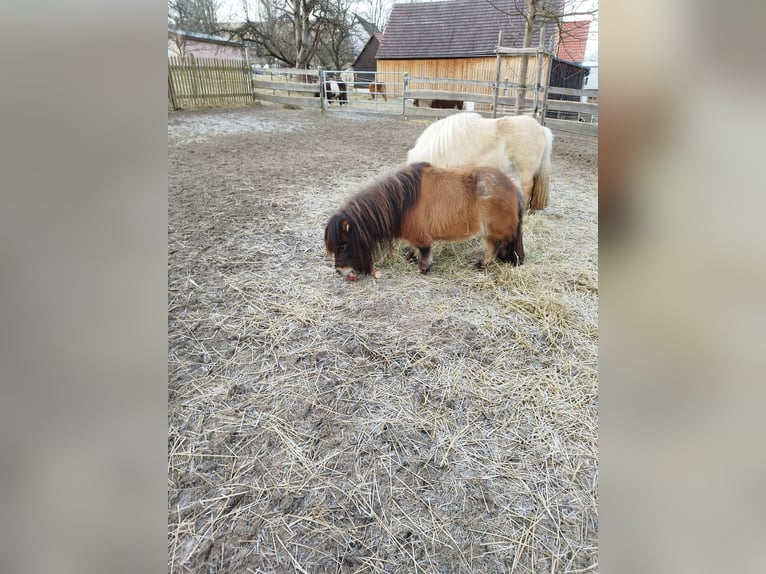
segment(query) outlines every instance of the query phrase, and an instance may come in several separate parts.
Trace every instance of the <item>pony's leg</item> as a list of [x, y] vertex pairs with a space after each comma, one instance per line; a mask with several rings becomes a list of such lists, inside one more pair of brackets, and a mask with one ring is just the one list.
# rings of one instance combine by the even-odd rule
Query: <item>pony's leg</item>
[[427, 273], [430, 269], [432, 265], [433, 260], [431, 252], [431, 246], [425, 246], [423, 247], [418, 247], [420, 253], [419, 272], [423, 274]]
[[523, 264], [525, 256], [521, 234], [520, 231], [513, 240], [504, 242], [498, 251], [497, 255], [497, 259], [515, 266]]
[[419, 251], [420, 256], [418, 264], [420, 273], [426, 273], [430, 270], [432, 263], [431, 246], [426, 246], [424, 247], [408, 247], [405, 252], [406, 259], [410, 262], [418, 261], [418, 257], [415, 250]]
[[525, 257], [523, 241], [522, 227], [520, 223], [517, 230], [517, 233], [513, 240], [507, 245], [508, 257], [508, 261], [515, 266], [523, 264]]
[[526, 210], [530, 208], [532, 193], [534, 185], [534, 177], [533, 173], [520, 173], [520, 181], [522, 189], [523, 197], [523, 201], [524, 209]]
[[503, 244], [501, 240], [487, 238], [486, 240], [487, 248], [482, 259], [475, 264], [476, 269], [483, 269], [496, 258]]

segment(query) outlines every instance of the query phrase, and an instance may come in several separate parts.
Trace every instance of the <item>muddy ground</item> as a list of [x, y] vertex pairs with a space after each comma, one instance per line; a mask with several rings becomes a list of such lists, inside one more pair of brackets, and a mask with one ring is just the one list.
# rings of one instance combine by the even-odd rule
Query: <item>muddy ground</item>
[[421, 277], [396, 249], [378, 262], [384, 277], [344, 283], [335, 273], [322, 245], [324, 224], [343, 198], [365, 182], [400, 165], [427, 122], [384, 116], [283, 109], [272, 107], [169, 113], [168, 124], [168, 571], [175, 572], [597, 572], [597, 141], [557, 132], [554, 143], [554, 173], [550, 207], [525, 220], [526, 264], [518, 269], [495, 263], [483, 272], [469, 269], [483, 250], [479, 241], [435, 247], [433, 272]]

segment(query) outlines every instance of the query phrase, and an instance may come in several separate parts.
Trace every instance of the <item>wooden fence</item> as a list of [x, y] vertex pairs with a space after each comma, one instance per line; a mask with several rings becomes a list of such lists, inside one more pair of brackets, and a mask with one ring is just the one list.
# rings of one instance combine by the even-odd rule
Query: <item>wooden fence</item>
[[257, 69], [252, 81], [252, 91], [256, 99], [269, 102], [313, 108], [320, 108], [322, 103], [319, 97], [320, 93], [319, 77], [320, 73], [318, 70], [303, 70], [287, 68], [275, 68], [271, 69]]
[[168, 66], [168, 110], [177, 110], [194, 108], [251, 104], [255, 102], [251, 81], [252, 73], [244, 60], [209, 58], [197, 58], [190, 55], [185, 57], [169, 57]]
[[369, 78], [362, 83], [348, 77], [349, 71], [326, 72], [323, 78], [333, 77], [347, 79], [347, 105], [329, 104], [321, 97], [320, 71], [283, 68], [257, 69], [254, 74], [244, 60], [225, 60], [188, 57], [184, 58], [170, 57], [168, 68], [168, 106], [170, 110], [251, 104], [260, 101], [333, 111], [346, 110], [404, 115], [408, 117], [426, 117], [439, 118], [459, 111], [454, 109], [432, 109], [427, 106], [432, 99], [464, 101], [464, 111], [470, 109], [490, 117], [523, 113], [543, 119], [543, 123], [553, 129], [597, 137], [598, 123], [598, 91], [538, 86], [525, 87], [523, 102], [518, 101], [520, 86], [505, 80], [498, 83], [492, 81], [410, 77], [399, 73], [380, 74], [373, 80], [386, 85], [387, 100], [383, 101], [378, 95], [371, 96], [368, 89]]

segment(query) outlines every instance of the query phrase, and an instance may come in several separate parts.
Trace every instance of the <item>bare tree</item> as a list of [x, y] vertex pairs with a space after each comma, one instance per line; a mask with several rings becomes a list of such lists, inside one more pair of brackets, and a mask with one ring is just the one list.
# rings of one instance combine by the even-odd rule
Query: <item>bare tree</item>
[[356, 16], [358, 20], [364, 28], [368, 36], [372, 34], [383, 30], [390, 14], [391, 10], [391, 4], [385, 0], [362, 0], [353, 3], [357, 6]]
[[[219, 6], [219, 0], [168, 0], [168, 28], [180, 32], [196, 32], [208, 34], [215, 34], [218, 30], [217, 13]], [[187, 37], [182, 33], [178, 33], [173, 36], [173, 40], [177, 47], [179, 54], [184, 55], [186, 50]]]
[[293, 24], [287, 13], [272, 0], [259, 0], [255, 2], [250, 2], [243, 0], [243, 8], [245, 16], [245, 21], [234, 34], [242, 40], [252, 42], [262, 47], [266, 53], [290, 66], [295, 67], [296, 56], [294, 43]]
[[257, 44], [268, 54], [292, 67], [306, 69], [310, 64], [339, 68], [352, 59], [356, 48], [355, 40], [361, 41], [368, 36], [358, 30], [365, 17], [356, 16], [362, 7], [366, 14], [372, 14], [379, 19], [385, 14], [383, 0], [241, 0], [246, 21], [235, 34], [239, 39]]
[[251, 41], [262, 45], [269, 54], [290, 66], [301, 69], [307, 69], [317, 53], [322, 35], [331, 28], [332, 10], [336, 3], [331, 0], [260, 0], [253, 2], [243, 1], [246, 21], [240, 28], [237, 34], [243, 41]]
[[[548, 23], [553, 22], [557, 25], [560, 38], [562, 34], [562, 22], [567, 18], [575, 16], [586, 16], [594, 21], [597, 17], [598, 7], [588, 7], [596, 3], [580, 0], [514, 0], [510, 10], [503, 8], [498, 0], [485, 0], [499, 12], [508, 15], [514, 14], [523, 16], [525, 21], [522, 48], [531, 48], [536, 34], [538, 38], [538, 46], [543, 47], [553, 39], [545, 39], [539, 33], [543, 26]], [[521, 85], [518, 92], [517, 101], [523, 103], [526, 92], [526, 81], [528, 69], [529, 54], [522, 54], [520, 62], [519, 81]], [[519, 103], [518, 108], [519, 114], [522, 107]]]
[[[535, 37], [543, 26], [553, 22], [558, 28], [559, 36], [561, 37], [567, 32], [562, 28], [562, 23], [577, 16], [593, 22], [597, 21], [598, 15], [597, 1], [593, 0], [513, 0], [509, 5], [507, 1], [497, 0], [485, 0], [498, 12], [508, 16], [512, 15], [521, 16], [525, 22], [522, 48], [531, 48], [535, 42]], [[539, 37], [538, 46], [543, 47], [552, 45], [553, 38], [545, 38]]]
[[319, 43], [317, 51], [317, 58], [321, 66], [337, 69], [341, 69], [344, 65], [353, 59], [355, 49], [354, 42], [354, 29], [357, 19], [353, 12], [355, 2], [351, 0], [336, 0], [328, 3], [324, 24], [319, 35]]
[[209, 34], [214, 34], [218, 32], [219, 26], [217, 15], [220, 5], [220, 0], [168, 0], [168, 27], [187, 32], [197, 32]]
[[325, 2], [318, 0], [289, 0], [285, 3], [288, 7], [287, 13], [292, 17], [294, 28], [294, 33], [296, 52], [295, 67], [301, 69], [308, 68], [310, 62], [317, 49], [319, 38], [319, 32], [323, 27], [325, 16]]

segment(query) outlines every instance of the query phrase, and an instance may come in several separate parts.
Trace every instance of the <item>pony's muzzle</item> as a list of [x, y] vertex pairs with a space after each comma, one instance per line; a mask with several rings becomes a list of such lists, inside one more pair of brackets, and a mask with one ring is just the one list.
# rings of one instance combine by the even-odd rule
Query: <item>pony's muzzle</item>
[[355, 271], [352, 267], [336, 267], [336, 272], [346, 279], [350, 281], [354, 281], [357, 277], [357, 273]]

